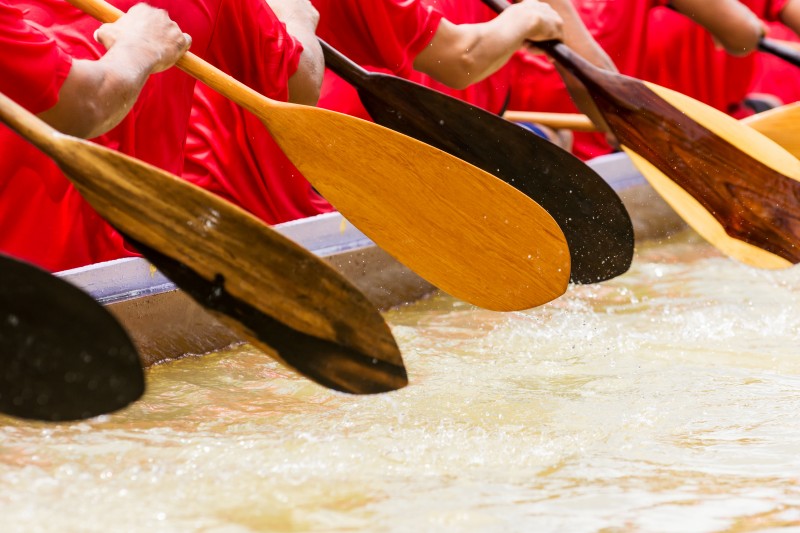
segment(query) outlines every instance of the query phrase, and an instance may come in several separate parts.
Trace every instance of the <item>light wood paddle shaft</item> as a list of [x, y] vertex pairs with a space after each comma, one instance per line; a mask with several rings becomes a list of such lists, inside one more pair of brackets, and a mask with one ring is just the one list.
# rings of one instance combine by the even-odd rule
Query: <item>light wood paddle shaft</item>
[[[428, 281], [456, 297], [490, 310], [507, 311], [531, 308], [557, 298], [566, 290], [570, 272], [570, 256], [564, 235], [552, 217], [534, 201], [489, 174], [429, 146], [372, 123], [323, 109], [276, 102], [259, 94], [188, 53], [177, 66], [262, 119], [283, 152], [320, 193], [373, 241]], [[68, 0], [72, 4], [109, 23], [121, 14], [100, 0]]]
[[563, 113], [523, 111], [507, 110], [503, 115], [504, 119], [514, 122], [527, 122], [540, 124], [555, 129], [568, 129], [573, 131], [588, 132], [597, 132], [597, 128], [586, 115], [575, 113]]
[[[782, 106], [741, 119], [740, 122], [755, 130], [775, 142], [794, 156], [800, 159], [800, 101]], [[594, 132], [598, 131], [587, 115], [573, 113], [555, 113], [519, 111], [509, 110], [502, 116], [506, 119], [515, 122], [531, 122], [541, 124], [555, 129], [562, 128], [577, 131]]]
[[51, 156], [95, 210], [137, 245], [143, 253], [188, 293], [244, 337], [274, 357], [321, 384], [350, 393], [384, 392], [404, 386], [407, 381], [399, 350], [382, 316], [355, 287], [327, 264], [234, 205], [157, 168], [91, 142], [60, 134], [0, 93], [0, 119]]

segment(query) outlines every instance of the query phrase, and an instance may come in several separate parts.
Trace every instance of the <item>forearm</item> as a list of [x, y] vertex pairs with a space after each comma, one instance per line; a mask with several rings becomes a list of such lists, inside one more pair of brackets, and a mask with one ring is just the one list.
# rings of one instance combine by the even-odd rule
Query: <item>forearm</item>
[[795, 34], [800, 35], [800, 0], [790, 0], [780, 13], [780, 21], [795, 33]]
[[754, 51], [763, 32], [763, 24], [757, 16], [743, 4], [735, 0], [722, 0], [718, 2], [710, 2], [706, 0], [671, 0], [671, 5], [678, 11], [691, 18], [706, 28], [727, 51], [734, 55], [745, 55]]
[[65, 133], [84, 138], [96, 137], [108, 131], [118, 124], [128, 113], [136, 101], [152, 69], [152, 64], [148, 64], [130, 50], [122, 50], [117, 46], [97, 61], [75, 60], [69, 74], [59, 92], [59, 101], [54, 107], [38, 115], [55, 128]]
[[511, 5], [501, 14], [485, 23], [455, 25], [445, 20], [441, 22], [430, 44], [415, 58], [414, 68], [451, 87], [460, 89], [484, 79], [502, 67], [516, 51], [523, 47], [528, 40], [538, 41], [563, 38], [561, 18], [548, 4], [534, 0], [526, 0], [518, 4]]
[[307, 105], [316, 105], [319, 97], [324, 71], [324, 60], [321, 48], [315, 32], [318, 22], [319, 16], [317, 12], [308, 0], [268, 0], [268, 4], [275, 14], [286, 26], [288, 33], [300, 42], [303, 48], [297, 70], [291, 76], [288, 82], [289, 88], [289, 102]]
[[[487, 77], [503, 66], [517, 50], [524, 46], [527, 27], [526, 23], [520, 17], [514, 17], [510, 9], [491, 21], [480, 24], [463, 24], [457, 26], [443, 19], [436, 34], [428, 47], [415, 58], [414, 66], [418, 70], [453, 88], [462, 89]], [[443, 57], [427, 53], [436, 50], [446, 51]]]

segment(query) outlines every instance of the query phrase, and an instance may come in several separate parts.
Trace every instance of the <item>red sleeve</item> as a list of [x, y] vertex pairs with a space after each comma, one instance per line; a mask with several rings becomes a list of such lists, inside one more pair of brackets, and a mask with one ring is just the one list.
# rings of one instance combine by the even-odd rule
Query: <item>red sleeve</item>
[[267, 97], [283, 101], [288, 100], [288, 80], [297, 70], [303, 48], [301, 44], [288, 33], [286, 27], [276, 16], [264, 0], [225, 0], [221, 3], [214, 31], [206, 56], [208, 60], [219, 68]]
[[72, 59], [59, 48], [54, 40], [25, 22], [21, 11], [4, 3], [0, 3], [0, 91], [35, 113], [46, 111], [58, 102], [58, 93], [71, 68]]
[[442, 14], [417, 0], [311, 0], [321, 15], [317, 35], [357, 63], [380, 69], [387, 69], [400, 76], [406, 77], [412, 72], [414, 59], [431, 41], [437, 30], [442, 18]]

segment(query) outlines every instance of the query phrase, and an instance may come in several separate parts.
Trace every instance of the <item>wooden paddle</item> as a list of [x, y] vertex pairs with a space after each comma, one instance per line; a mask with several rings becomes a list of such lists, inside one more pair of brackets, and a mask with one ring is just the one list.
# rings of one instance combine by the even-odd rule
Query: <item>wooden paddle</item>
[[[632, 78], [597, 68], [557, 40], [534, 43], [578, 78], [586, 87], [602, 115], [635, 163], [656, 190], [689, 225], [721, 251], [745, 263], [762, 268], [785, 268], [800, 260], [800, 161], [772, 141], [721, 112], [677, 92]], [[509, 5], [504, 0], [482, 0], [499, 12]]]
[[372, 393], [398, 389], [407, 383], [406, 372], [394, 338], [380, 314], [358, 290], [323, 261], [287, 239], [241, 209], [166, 172], [96, 144], [59, 133], [9, 99], [0, 94], [0, 119], [56, 161], [86, 200], [109, 222], [128, 236], [143, 254], [182, 288], [242, 336], [297, 371], [323, 385], [350, 393]]
[[[747, 125], [775, 142], [796, 157], [800, 159], [800, 101], [779, 107], [741, 119], [740, 122]], [[505, 119], [516, 122], [534, 122], [557, 129], [561, 128], [587, 132], [598, 131], [596, 127], [586, 115], [579, 114], [530, 112], [509, 110], [503, 115]]]
[[530, 197], [547, 210], [559, 224], [567, 239], [571, 255], [571, 281], [577, 283], [592, 283], [610, 279], [627, 271], [632, 260], [634, 243], [633, 230], [629, 215], [617, 194], [599, 175], [568, 152], [527, 130], [509, 123], [496, 115], [424, 86], [395, 76], [369, 72], [350, 60], [325, 42], [320, 40], [328, 67], [356, 88], [363, 103], [372, 118], [378, 123], [432, 145], [493, 174]]
[[[433, 284], [456, 297], [484, 308], [502, 311], [526, 309], [546, 303], [564, 293], [569, 279], [570, 255], [561, 228], [537, 203], [493, 176], [436, 149], [375, 124], [322, 109], [273, 101], [263, 96], [188, 52], [178, 63], [178, 67], [258, 116], [290, 159], [321, 194], [374, 242]], [[102, 0], [69, 0], [73, 5], [108, 23], [122, 13]]]
[[128, 334], [110, 313], [87, 294], [71, 284], [25, 262], [0, 254], [0, 413], [22, 418], [45, 421], [68, 421], [89, 418], [121, 409], [141, 397], [145, 388], [144, 376], [138, 354]]

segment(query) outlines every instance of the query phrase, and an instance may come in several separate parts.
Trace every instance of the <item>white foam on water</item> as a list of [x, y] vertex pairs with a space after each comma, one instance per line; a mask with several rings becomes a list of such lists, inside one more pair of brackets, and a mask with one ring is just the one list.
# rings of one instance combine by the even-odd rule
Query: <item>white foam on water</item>
[[442, 295], [387, 314], [403, 353], [412, 384], [406, 389], [381, 396], [355, 397], [331, 392], [298, 377], [248, 347], [160, 366], [148, 371], [149, 390], [144, 399], [122, 413], [78, 424], [47, 426], [0, 418], [0, 531], [214, 531], [436, 531], [441, 529], [483, 531], [752, 531], [800, 524], [800, 361], [800, 270], [763, 273], [718, 256], [711, 248], [690, 237], [640, 250], [630, 273], [597, 286], [573, 286], [561, 299], [531, 311], [503, 314], [480, 310]]

